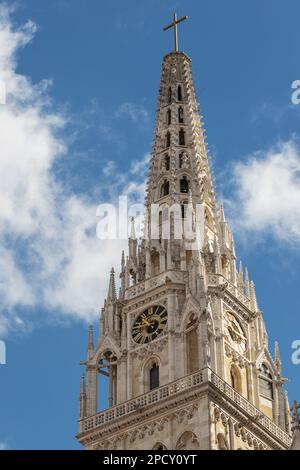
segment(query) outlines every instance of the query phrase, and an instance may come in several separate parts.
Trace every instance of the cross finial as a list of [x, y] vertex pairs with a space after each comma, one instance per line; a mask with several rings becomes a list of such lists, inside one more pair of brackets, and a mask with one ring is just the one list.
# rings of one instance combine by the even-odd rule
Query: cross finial
[[173, 18], [173, 22], [167, 26], [162, 29], [165, 31], [171, 28], [175, 29], [174, 30], [174, 51], [177, 52], [178, 52], [178, 30], [177, 25], [183, 21], [187, 20], [188, 18], [189, 17], [185, 16], [179, 19], [177, 19], [177, 15], [178, 14], [174, 13]]

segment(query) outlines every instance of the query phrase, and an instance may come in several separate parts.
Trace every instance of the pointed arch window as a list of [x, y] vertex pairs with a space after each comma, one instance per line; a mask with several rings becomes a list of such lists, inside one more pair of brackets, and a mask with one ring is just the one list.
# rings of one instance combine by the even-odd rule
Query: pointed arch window
[[189, 184], [188, 180], [186, 176], [183, 176], [180, 181], [180, 192], [183, 193], [187, 193], [185, 194], [189, 193]]
[[187, 212], [188, 201], [182, 201], [181, 206], [181, 214], [183, 220], [186, 216]]
[[160, 198], [161, 197], [163, 197], [169, 194], [169, 181], [167, 180], [165, 180], [162, 185], [161, 190]]
[[178, 122], [180, 123], [184, 123], [184, 119], [183, 108], [180, 106], [178, 109]]
[[159, 214], [159, 240], [163, 239], [162, 238], [162, 211], [160, 211]]
[[167, 111], [167, 125], [171, 125], [171, 111], [169, 108]]
[[179, 145], [185, 145], [185, 133], [183, 129], [181, 128], [179, 132]]
[[164, 165], [163, 165], [165, 170], [168, 171], [170, 170], [170, 157], [168, 154], [164, 156]]
[[102, 384], [108, 386], [108, 406], [111, 407], [115, 406], [117, 403], [117, 358], [113, 351], [106, 351], [101, 357], [98, 364], [98, 371], [100, 375], [102, 380]]
[[153, 364], [149, 371], [149, 378], [150, 390], [152, 390], [159, 387], [159, 367], [157, 363]]
[[184, 151], [183, 153], [182, 151], [179, 155], [179, 168], [182, 168], [183, 164]]
[[234, 388], [237, 392], [242, 393], [241, 379], [241, 375], [239, 370], [237, 366], [233, 365], [232, 364], [230, 371], [230, 381], [232, 388]]
[[272, 376], [269, 370], [265, 364], [262, 364], [260, 368], [259, 381], [259, 386], [260, 394], [272, 400], [274, 396], [273, 385], [273, 381]]
[[170, 104], [172, 101], [172, 91], [171, 87], [169, 87], [168, 92], [168, 103]]
[[178, 86], [177, 95], [178, 101], [182, 101], [182, 89], [180, 85]]
[[195, 372], [199, 369], [199, 350], [198, 346], [199, 338], [198, 340], [197, 319], [194, 314], [190, 314], [186, 327], [186, 349], [187, 371], [188, 374]]
[[166, 148], [169, 148], [171, 143], [171, 136], [170, 132], [167, 132], [166, 137]]

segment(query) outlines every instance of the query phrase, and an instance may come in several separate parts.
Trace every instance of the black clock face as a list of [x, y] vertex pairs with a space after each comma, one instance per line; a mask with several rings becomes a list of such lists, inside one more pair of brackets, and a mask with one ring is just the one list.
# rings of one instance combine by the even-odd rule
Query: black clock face
[[161, 306], [152, 306], [147, 309], [139, 315], [135, 322], [132, 328], [132, 336], [135, 342], [139, 344], [145, 344], [157, 338], [163, 331], [167, 323], [167, 311], [165, 307]]

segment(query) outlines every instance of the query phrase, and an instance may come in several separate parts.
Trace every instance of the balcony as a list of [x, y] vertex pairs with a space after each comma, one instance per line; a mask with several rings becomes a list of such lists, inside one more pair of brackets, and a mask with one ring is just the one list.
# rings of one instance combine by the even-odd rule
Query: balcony
[[260, 427], [279, 440], [284, 447], [289, 448], [291, 444], [291, 437], [245, 398], [237, 392], [226, 382], [208, 368], [206, 368], [195, 373], [158, 388], [133, 399], [123, 403], [92, 416], [79, 421], [79, 435], [89, 432], [103, 425], [114, 422], [139, 410], [141, 411], [146, 407], [163, 401], [169, 398], [179, 395], [183, 392], [196, 390], [199, 385], [207, 383], [210, 384], [237, 407], [236, 408], [244, 412], [250, 420], [255, 421]]
[[166, 278], [169, 278], [171, 282], [176, 283], [185, 283], [185, 272], [181, 271], [177, 271], [173, 270], [174, 271], [167, 271], [159, 274], [152, 278], [142, 282], [140, 282], [126, 289], [125, 296], [125, 300], [130, 300], [141, 295], [145, 292], [165, 284], [166, 282]]

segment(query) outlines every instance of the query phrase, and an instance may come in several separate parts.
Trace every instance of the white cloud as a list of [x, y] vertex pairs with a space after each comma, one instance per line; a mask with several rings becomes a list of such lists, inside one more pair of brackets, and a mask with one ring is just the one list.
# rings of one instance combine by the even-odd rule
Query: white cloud
[[134, 175], [140, 175], [145, 176], [147, 173], [149, 168], [149, 164], [151, 157], [152, 156], [148, 153], [147, 152], [141, 160], [134, 160], [131, 165], [130, 172]]
[[114, 174], [116, 170], [116, 163], [114, 161], [110, 160], [109, 159], [106, 163], [104, 168], [103, 169], [103, 174], [108, 177]]
[[300, 151], [295, 142], [281, 143], [266, 152], [261, 151], [249, 157], [246, 162], [236, 165], [234, 171], [234, 192], [230, 204], [233, 211], [233, 222], [235, 228], [245, 233], [270, 234], [283, 241], [295, 243], [300, 243]]
[[[61, 182], [56, 179], [53, 172], [53, 164], [68, 151], [62, 132], [67, 123], [67, 117], [61, 113], [51, 110], [50, 82], [44, 81], [38, 84], [32, 84], [29, 78], [18, 74], [16, 70], [16, 52], [31, 41], [37, 28], [31, 21], [22, 27], [13, 27], [11, 19], [11, 9], [1, 3], [0, 8], [0, 77], [5, 81], [7, 92], [7, 104], [0, 106], [0, 296], [0, 336], [12, 328], [25, 328], [28, 320], [20, 311], [35, 312], [47, 310], [52, 317], [62, 313], [73, 317], [89, 319], [97, 315], [107, 289], [109, 268], [113, 265], [118, 267], [123, 241], [103, 242], [96, 238], [96, 206], [76, 195], [67, 195]], [[130, 195], [135, 191], [140, 194], [142, 189], [138, 183], [129, 184], [123, 176], [117, 180], [125, 183], [125, 192]], [[106, 170], [110, 172], [116, 167], [110, 163]]]
[[7, 450], [9, 449], [8, 445], [4, 442], [0, 442], [0, 451]]

